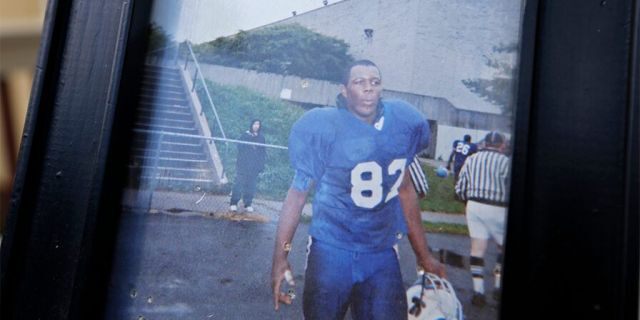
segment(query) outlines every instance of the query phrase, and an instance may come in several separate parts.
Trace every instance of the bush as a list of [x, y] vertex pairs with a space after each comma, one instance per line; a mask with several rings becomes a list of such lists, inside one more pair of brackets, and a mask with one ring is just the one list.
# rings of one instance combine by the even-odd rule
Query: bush
[[342, 76], [341, 72], [353, 61], [353, 57], [348, 53], [349, 45], [342, 40], [317, 33], [298, 24], [288, 24], [268, 27], [247, 32], [241, 31], [233, 36], [217, 38], [213, 41], [197, 45], [194, 50], [198, 56], [199, 61], [209, 63], [264, 72], [288, 75], [292, 75], [335, 82], [340, 82]]

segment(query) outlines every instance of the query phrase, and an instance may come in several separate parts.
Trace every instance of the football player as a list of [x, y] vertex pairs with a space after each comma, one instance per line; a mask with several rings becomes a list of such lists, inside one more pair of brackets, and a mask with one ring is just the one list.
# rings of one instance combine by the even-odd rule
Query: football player
[[[277, 229], [272, 266], [272, 286], [276, 311], [280, 303], [291, 304], [291, 296], [281, 291], [281, 283], [291, 269], [287, 258], [306, 198], [311, 188], [315, 188], [303, 297], [303, 310], [306, 319], [342, 319], [350, 307], [353, 319], [399, 319], [407, 317], [407, 302], [398, 259], [394, 248], [398, 234], [407, 233], [420, 268], [445, 277], [444, 267], [429, 251], [424, 234], [416, 193], [407, 167], [413, 161], [414, 155], [428, 145], [430, 137], [429, 125], [414, 108], [404, 101], [381, 99], [382, 79], [378, 67], [371, 61], [361, 60], [355, 62], [346, 70], [336, 108], [317, 108], [308, 112], [295, 123], [289, 136], [289, 154], [295, 174], [284, 202]], [[293, 277], [289, 276], [287, 282], [293, 286]], [[404, 214], [404, 222], [397, 218]]]
[[471, 136], [467, 134], [463, 136], [463, 140], [456, 140], [453, 142], [452, 151], [449, 158], [447, 165], [447, 169], [451, 172], [451, 165], [453, 161], [454, 181], [454, 186], [458, 179], [460, 171], [467, 157], [478, 151], [478, 148], [476, 144], [471, 142]]

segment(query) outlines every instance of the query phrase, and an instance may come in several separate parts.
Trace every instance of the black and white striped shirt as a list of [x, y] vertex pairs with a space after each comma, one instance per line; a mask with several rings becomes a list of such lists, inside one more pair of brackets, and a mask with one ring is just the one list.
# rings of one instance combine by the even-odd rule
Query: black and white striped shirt
[[508, 199], [507, 183], [509, 171], [510, 161], [508, 157], [497, 151], [489, 149], [484, 149], [467, 158], [461, 170], [458, 182], [455, 187], [456, 194], [463, 200], [471, 200], [494, 205], [506, 206]]
[[421, 166], [418, 157], [415, 155], [413, 160], [409, 167], [413, 185], [417, 193], [419, 198], [425, 197], [429, 189], [427, 179]]

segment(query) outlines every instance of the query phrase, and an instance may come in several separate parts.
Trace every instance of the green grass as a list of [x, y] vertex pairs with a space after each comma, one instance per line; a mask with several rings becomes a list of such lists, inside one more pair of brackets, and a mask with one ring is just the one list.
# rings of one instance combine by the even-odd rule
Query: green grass
[[436, 175], [435, 172], [436, 167], [423, 163], [422, 165], [428, 180], [429, 186], [429, 191], [426, 197], [420, 200], [420, 207], [422, 211], [427, 211], [447, 213], [464, 213], [464, 203], [460, 201], [456, 200], [453, 181], [454, 177], [450, 175], [445, 178], [441, 178]]
[[[256, 92], [243, 87], [226, 86], [220, 85], [207, 81], [208, 87], [225, 131], [227, 138], [237, 139], [248, 129], [252, 119], [262, 119], [262, 131], [265, 137], [266, 143], [283, 146], [287, 145], [288, 136], [292, 125], [304, 112], [303, 108], [278, 99], [270, 98]], [[265, 170], [260, 176], [257, 187], [259, 196], [263, 198], [274, 199], [284, 199], [294, 172], [289, 165], [287, 150], [268, 148]], [[216, 143], [228, 178], [233, 182], [236, 176], [235, 164], [237, 152], [237, 145], [233, 143]], [[215, 137], [221, 137], [221, 132], [218, 126], [213, 113], [204, 95], [203, 91], [200, 87], [198, 91], [212, 132]]]
[[461, 235], [468, 236], [468, 230], [466, 225], [459, 224], [441, 223], [435, 223], [423, 221], [423, 227], [426, 233], [443, 233]]

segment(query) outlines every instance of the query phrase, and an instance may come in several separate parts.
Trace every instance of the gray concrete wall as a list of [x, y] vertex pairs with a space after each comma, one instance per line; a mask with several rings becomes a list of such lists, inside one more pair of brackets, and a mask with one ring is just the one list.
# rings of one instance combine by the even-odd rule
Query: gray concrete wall
[[[205, 78], [219, 84], [245, 87], [273, 98], [279, 98], [297, 103], [324, 105], [334, 105], [336, 96], [340, 91], [339, 84], [313, 79], [305, 79], [295, 76], [289, 76], [267, 73], [261, 73], [254, 71], [208, 64], [200, 64], [201, 70]], [[500, 115], [457, 109], [446, 99], [439, 97], [434, 97], [390, 90], [384, 90], [383, 96], [389, 98], [397, 98], [402, 99], [414, 105], [428, 119], [434, 120], [441, 125], [455, 126], [476, 129], [491, 130], [495, 129], [510, 131], [509, 119]]]
[[255, 71], [209, 64], [200, 64], [202, 72], [206, 79], [220, 84], [236, 86], [243, 86], [251, 89], [270, 97], [279, 98], [296, 102], [317, 104], [320, 105], [334, 105], [336, 95], [339, 91], [339, 85], [330, 82], [313, 79], [306, 79], [295, 76], [287, 76], [269, 73], [260, 73]]
[[511, 131], [512, 127], [510, 118], [498, 114], [459, 109], [454, 106], [451, 102], [444, 98], [427, 96], [389, 90], [385, 90], [384, 97], [392, 97], [402, 99], [412, 104], [429, 119], [434, 120], [440, 125], [452, 126], [475, 129]]
[[[502, 44], [510, 44], [519, 42], [521, 7], [521, 1], [513, 0], [346, 0], [279, 21], [269, 25], [298, 23], [319, 33], [346, 41], [351, 47], [350, 52], [354, 57], [371, 59], [379, 65], [387, 89], [427, 96], [442, 97], [448, 100], [457, 108], [499, 114], [499, 108], [483, 100], [468, 90], [461, 81], [465, 79], [494, 77], [495, 70], [486, 66], [484, 56], [493, 54], [492, 47]], [[368, 40], [363, 31], [368, 28], [373, 29], [373, 36]], [[499, 56], [505, 61], [514, 60], [513, 56]]]

